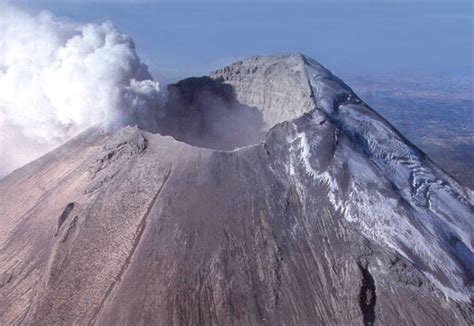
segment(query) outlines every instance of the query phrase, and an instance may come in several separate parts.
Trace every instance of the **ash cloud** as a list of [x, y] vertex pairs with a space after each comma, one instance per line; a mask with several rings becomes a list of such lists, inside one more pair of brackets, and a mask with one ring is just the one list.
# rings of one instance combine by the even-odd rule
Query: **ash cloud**
[[157, 106], [163, 96], [158, 83], [152, 79], [147, 67], [141, 61], [136, 52], [132, 39], [118, 31], [110, 21], [100, 24], [83, 24], [56, 17], [49, 12], [44, 11], [34, 15], [4, 4], [0, 9], [0, 155], [0, 177], [46, 153], [87, 128], [99, 124], [106, 126], [124, 122], [128, 119], [132, 119], [136, 114]]

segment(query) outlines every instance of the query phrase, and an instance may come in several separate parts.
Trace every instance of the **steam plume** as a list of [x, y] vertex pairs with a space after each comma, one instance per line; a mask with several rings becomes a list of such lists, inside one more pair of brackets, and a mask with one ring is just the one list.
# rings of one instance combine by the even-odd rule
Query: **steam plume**
[[59, 18], [48, 12], [32, 15], [9, 6], [2, 6], [0, 13], [0, 177], [36, 158], [64, 142], [84, 129], [97, 124], [110, 124], [127, 118], [137, 111], [146, 110], [160, 100], [161, 95], [158, 83], [152, 80], [147, 68], [140, 60], [136, 52], [131, 38], [119, 32], [110, 21], [100, 24], [82, 24]]

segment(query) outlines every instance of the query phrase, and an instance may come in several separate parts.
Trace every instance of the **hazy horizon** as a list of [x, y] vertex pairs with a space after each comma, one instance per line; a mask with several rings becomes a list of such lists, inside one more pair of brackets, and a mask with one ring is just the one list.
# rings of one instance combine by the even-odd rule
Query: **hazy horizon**
[[473, 76], [473, 28], [474, 16], [471, 3], [463, 1], [455, 2], [409, 2], [338, 1], [331, 3], [324, 1], [289, 3], [285, 1], [228, 1], [220, 3], [209, 1], [180, 1], [172, 3], [168, 1], [121, 1], [79, 2], [73, 1], [18, 1], [14, 4], [33, 11], [44, 9], [52, 11], [56, 15], [82, 22], [100, 22], [111, 20], [120, 31], [131, 36], [143, 61], [148, 64], [153, 75], [166, 81], [174, 81], [189, 75], [201, 75], [238, 59], [254, 55], [278, 53], [300, 52], [309, 55], [339, 75], [380, 74], [440, 74]]

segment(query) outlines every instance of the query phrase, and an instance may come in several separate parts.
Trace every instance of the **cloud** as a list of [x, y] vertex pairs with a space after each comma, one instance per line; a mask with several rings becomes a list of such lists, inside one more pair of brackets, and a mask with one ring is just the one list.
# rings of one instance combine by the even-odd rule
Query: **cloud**
[[3, 6], [0, 10], [0, 52], [0, 176], [10, 172], [61, 144], [83, 130], [97, 124], [108, 125], [128, 119], [138, 111], [150, 109], [160, 101], [161, 95], [158, 82], [153, 81], [146, 65], [141, 62], [135, 50], [133, 41], [127, 36], [119, 32], [110, 21], [100, 24], [81, 24], [56, 17], [49, 12], [43, 11], [36, 15], [32, 15], [9, 6]]

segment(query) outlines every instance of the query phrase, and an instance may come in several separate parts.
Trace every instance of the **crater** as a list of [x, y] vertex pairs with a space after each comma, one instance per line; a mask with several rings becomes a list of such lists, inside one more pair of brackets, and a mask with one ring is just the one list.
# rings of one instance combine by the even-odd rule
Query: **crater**
[[238, 101], [233, 86], [224, 83], [220, 80], [207, 77], [192, 77], [180, 81], [177, 83], [168, 85], [168, 98], [164, 108], [157, 110], [154, 117], [139, 120], [139, 126], [144, 130], [171, 136], [177, 140], [195, 146], [209, 148], [217, 150], [231, 150], [259, 143], [264, 139], [265, 134], [269, 129], [265, 124], [260, 110], [256, 107], [246, 105]]
[[[275, 125], [296, 119], [316, 109], [318, 97], [313, 93], [307, 71], [308, 63], [311, 67], [312, 78], [329, 78], [330, 73], [315, 62], [309, 62], [302, 54], [249, 58], [213, 72], [209, 76], [188, 78], [167, 86], [167, 98], [166, 103], [146, 114], [137, 113], [141, 117], [134, 117], [133, 122], [138, 124], [141, 129], [154, 133], [171, 136], [177, 140], [199, 147], [205, 147], [217, 150], [232, 150], [260, 143], [264, 140], [265, 134]], [[319, 119], [325, 121], [325, 113]]]

